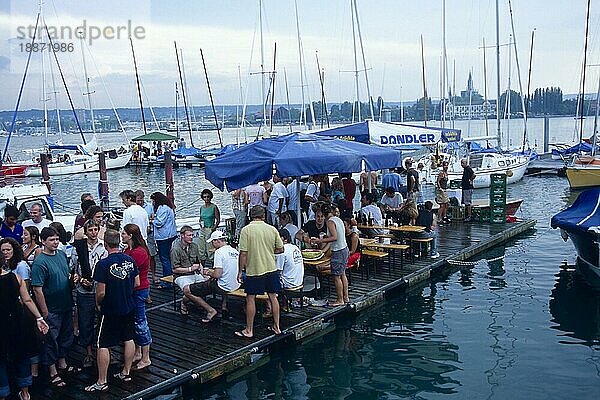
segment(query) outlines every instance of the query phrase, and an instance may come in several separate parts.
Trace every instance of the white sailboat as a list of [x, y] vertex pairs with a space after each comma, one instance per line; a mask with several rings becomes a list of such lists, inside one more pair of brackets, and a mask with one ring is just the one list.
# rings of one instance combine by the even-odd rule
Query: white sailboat
[[[50, 144], [46, 142], [46, 151], [50, 157], [48, 165], [48, 172], [50, 176], [69, 175], [73, 174], [99, 171], [99, 151], [104, 151], [106, 156], [106, 169], [113, 169], [121, 168], [127, 165], [133, 155], [128, 146], [123, 145], [112, 148], [108, 148], [102, 149], [98, 146], [97, 141], [94, 112], [91, 99], [91, 95], [95, 92], [90, 89], [90, 80], [87, 69], [85, 54], [85, 50], [82, 37], [82, 57], [86, 88], [86, 93], [90, 115], [90, 123], [93, 136], [91, 142], [87, 143], [86, 142], [82, 132], [83, 145], [79, 144]], [[36, 165], [30, 167], [26, 170], [25, 175], [34, 177], [42, 176], [42, 170], [40, 166], [39, 159], [33, 159]], [[45, 87], [45, 75], [42, 71], [42, 83]], [[46, 26], [45, 21], [42, 17], [42, 23]], [[46, 137], [47, 135], [47, 123], [46, 125]], [[54, 59], [58, 62], [57, 58]]]

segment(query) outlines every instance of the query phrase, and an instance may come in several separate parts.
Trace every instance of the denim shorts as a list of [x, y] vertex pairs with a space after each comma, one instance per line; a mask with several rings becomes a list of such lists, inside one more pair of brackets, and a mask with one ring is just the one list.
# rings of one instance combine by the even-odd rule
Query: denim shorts
[[344, 249], [332, 252], [330, 264], [331, 268], [331, 274], [335, 276], [340, 276], [344, 274], [347, 266], [349, 251], [346, 246]]

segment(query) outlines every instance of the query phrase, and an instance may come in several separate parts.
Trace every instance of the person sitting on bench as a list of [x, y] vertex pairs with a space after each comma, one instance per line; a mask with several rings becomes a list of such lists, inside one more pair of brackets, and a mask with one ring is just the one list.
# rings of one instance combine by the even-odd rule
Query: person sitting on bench
[[431, 201], [425, 201], [424, 208], [420, 210], [417, 218], [416, 223], [419, 226], [425, 226], [425, 231], [417, 235], [416, 238], [432, 238], [431, 247], [430, 257], [434, 259], [438, 258], [440, 255], [437, 250], [437, 240], [436, 217], [432, 210], [433, 204]]
[[180, 238], [173, 243], [170, 254], [174, 277], [174, 282], [182, 291], [184, 295], [181, 304], [180, 312], [183, 316], [188, 314], [186, 303], [190, 300], [193, 300], [189, 288], [190, 285], [197, 282], [201, 282], [207, 279], [200, 274], [202, 266], [200, 262], [200, 257], [198, 245], [193, 242], [193, 229], [189, 226], [185, 225], [180, 230]]
[[208, 239], [207, 243], [215, 247], [213, 269], [204, 268], [201, 273], [208, 279], [204, 281], [192, 284], [189, 287], [190, 296], [187, 297], [196, 304], [206, 310], [206, 317], [201, 321], [206, 323], [211, 322], [217, 314], [216, 310], [202, 298], [210, 294], [218, 294], [222, 296], [221, 312], [224, 317], [228, 314], [227, 305], [227, 293], [238, 289], [241, 286], [237, 279], [239, 256], [239, 252], [231, 246], [227, 244], [227, 237], [221, 230], [215, 230]]

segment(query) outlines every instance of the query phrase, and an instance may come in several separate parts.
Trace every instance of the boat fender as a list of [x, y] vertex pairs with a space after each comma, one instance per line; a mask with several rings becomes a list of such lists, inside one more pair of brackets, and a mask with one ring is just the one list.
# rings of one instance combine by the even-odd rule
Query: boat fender
[[513, 175], [513, 174], [512, 170], [508, 169], [510, 170], [507, 170], [506, 175], [508, 177], [512, 177]]

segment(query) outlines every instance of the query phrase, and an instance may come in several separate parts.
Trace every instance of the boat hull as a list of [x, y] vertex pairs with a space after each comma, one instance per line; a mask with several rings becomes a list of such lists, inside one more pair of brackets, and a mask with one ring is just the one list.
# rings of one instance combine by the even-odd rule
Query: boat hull
[[575, 247], [579, 258], [584, 262], [593, 268], [595, 268], [595, 272], [600, 276], [600, 254], [598, 241], [593, 239], [592, 235], [583, 235], [572, 232], [567, 232]]
[[[529, 164], [529, 158], [524, 158], [519, 162], [514, 164], [509, 167], [483, 168], [474, 170], [476, 177], [473, 183], [475, 188], [487, 188], [491, 186], [491, 174], [506, 174], [507, 178], [507, 184], [511, 184], [520, 181], [523, 177]], [[459, 173], [455, 172], [449, 172], [449, 180], [460, 180], [462, 177], [462, 172]]]
[[26, 176], [27, 169], [31, 166], [27, 165], [17, 164], [3, 164], [1, 169], [2, 173], [5, 177], [22, 177]]
[[[50, 176], [70, 175], [73, 174], [99, 171], [99, 165], [98, 156], [94, 155], [88, 159], [69, 163], [64, 162], [51, 164], [48, 165], [48, 171]], [[126, 152], [128, 153], [119, 154], [114, 158], [106, 157], [106, 167], [108, 170], [125, 167], [132, 157], [132, 152]], [[38, 177], [43, 175], [40, 167], [31, 167], [27, 169], [26, 176]]]
[[582, 189], [600, 186], [600, 166], [596, 165], [571, 165], [566, 168], [566, 174], [569, 184], [572, 189]]

